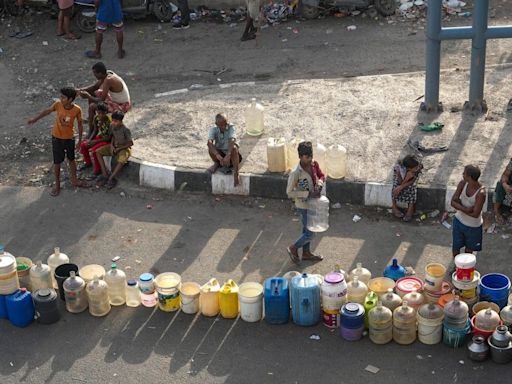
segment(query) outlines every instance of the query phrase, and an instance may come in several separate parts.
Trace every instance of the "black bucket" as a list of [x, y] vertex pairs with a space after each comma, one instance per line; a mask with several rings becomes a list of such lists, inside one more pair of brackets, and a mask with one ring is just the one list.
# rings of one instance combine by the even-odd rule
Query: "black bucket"
[[57, 282], [59, 295], [62, 300], [65, 300], [65, 296], [63, 286], [64, 281], [70, 276], [70, 272], [74, 271], [76, 276], [79, 276], [78, 270], [79, 270], [77, 265], [71, 263], [67, 263], [59, 266], [55, 269], [54, 276]]

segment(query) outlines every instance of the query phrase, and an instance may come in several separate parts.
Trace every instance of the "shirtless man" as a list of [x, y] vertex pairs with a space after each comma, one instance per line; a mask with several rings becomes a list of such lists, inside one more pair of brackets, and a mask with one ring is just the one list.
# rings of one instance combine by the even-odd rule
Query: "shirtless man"
[[210, 157], [214, 163], [207, 171], [214, 174], [220, 166], [232, 169], [234, 180], [234, 187], [238, 186], [240, 182], [239, 173], [239, 165], [242, 160], [242, 157], [239, 152], [238, 145], [236, 141], [235, 129], [233, 125], [228, 124], [226, 116], [223, 114], [217, 114], [215, 120], [215, 127], [210, 128], [207, 141], [208, 152]]
[[102, 101], [107, 104], [109, 113], [119, 110], [126, 114], [131, 108], [131, 103], [129, 90], [123, 79], [112, 71], [108, 71], [104, 63], [100, 62], [93, 65], [92, 70], [94, 75], [97, 80], [93, 85], [83, 88], [78, 89], [80, 96], [89, 101], [89, 110], [88, 115], [89, 135], [93, 127], [93, 121], [96, 109], [97, 103]]

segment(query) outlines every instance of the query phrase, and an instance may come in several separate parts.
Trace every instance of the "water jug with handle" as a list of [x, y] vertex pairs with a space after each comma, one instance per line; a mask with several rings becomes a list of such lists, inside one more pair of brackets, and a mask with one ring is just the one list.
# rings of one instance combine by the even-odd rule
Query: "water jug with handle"
[[34, 305], [31, 293], [24, 288], [17, 290], [14, 294], [7, 295], [6, 300], [6, 306], [9, 320], [14, 326], [21, 327], [25, 327], [32, 323], [34, 319], [35, 313]]
[[253, 136], [258, 136], [262, 134], [264, 130], [264, 108], [261, 104], [256, 101], [256, 98], [252, 98], [251, 102], [248, 106], [245, 111], [246, 131], [248, 135]]
[[267, 167], [270, 172], [286, 172], [286, 157], [287, 153], [286, 148], [286, 142], [284, 138], [269, 138], [267, 141]]
[[105, 276], [105, 281], [108, 286], [109, 300], [111, 305], [117, 306], [125, 304], [126, 300], [125, 285], [126, 287], [126, 274], [122, 270], [118, 269], [116, 263], [112, 263], [111, 268]]
[[349, 281], [352, 281], [355, 276], [357, 276], [359, 281], [367, 285], [372, 276], [371, 272], [366, 268], [362, 267], [362, 263], [358, 262], [357, 264], [356, 262], [356, 268], [353, 269], [350, 273], [349, 277]]
[[329, 199], [323, 195], [318, 198], [312, 198], [308, 199], [307, 222], [307, 228], [312, 232], [322, 232], [326, 231], [329, 227]]
[[17, 265], [15, 257], [9, 253], [5, 251], [3, 245], [0, 245], [0, 295], [7, 295], [15, 292], [20, 288], [17, 272]]
[[352, 281], [348, 283], [347, 290], [347, 302], [358, 303], [362, 305], [364, 304], [364, 301], [368, 291], [366, 284], [361, 281], [359, 281], [359, 277], [357, 275], [353, 277]]
[[219, 305], [219, 297], [220, 285], [217, 279], [213, 278], [201, 287], [200, 298], [199, 296], [201, 313], [205, 316], [210, 317], [217, 316], [220, 310]]
[[393, 260], [392, 258], [392, 264], [386, 267], [383, 274], [384, 276], [392, 279], [396, 281], [406, 275], [406, 271], [404, 267], [398, 264], [398, 260], [394, 258]]
[[383, 306], [381, 301], [378, 301], [376, 306], [369, 310], [368, 314], [369, 328], [369, 336], [371, 341], [376, 344], [385, 344], [391, 341], [393, 337], [393, 315], [391, 310]]
[[365, 309], [365, 328], [368, 329], [369, 327], [369, 321], [368, 314], [369, 316], [369, 311], [376, 306], [379, 300], [378, 296], [375, 292], [371, 291], [366, 295], [363, 305]]
[[67, 311], [74, 313], [80, 313], [86, 310], [88, 306], [87, 296], [85, 290], [86, 285], [84, 280], [80, 277], [75, 275], [74, 271], [70, 271], [70, 277], [65, 280], [63, 284], [66, 306]]
[[398, 294], [394, 293], [392, 288], [389, 288], [387, 292], [381, 296], [382, 305], [388, 308], [392, 311], [398, 307], [402, 304], [402, 299]]
[[227, 319], [236, 318], [239, 312], [238, 291], [238, 286], [232, 279], [228, 279], [222, 286], [219, 292], [219, 303], [220, 313], [222, 317]]
[[52, 279], [53, 288], [58, 290], [58, 285], [54, 275], [55, 269], [60, 265], [69, 263], [70, 261], [69, 257], [65, 254], [60, 252], [60, 248], [59, 247], [55, 247], [54, 249], [54, 253], [49, 256], [47, 260], [47, 263], [50, 268], [50, 275]]
[[288, 322], [290, 314], [289, 287], [288, 280], [283, 277], [273, 277], [265, 280], [264, 285], [264, 297], [265, 321], [271, 324], [284, 324]]
[[315, 325], [319, 322], [321, 314], [320, 297], [320, 285], [317, 278], [306, 273], [301, 274], [303, 275], [292, 278], [291, 287], [291, 296], [292, 318], [297, 325], [304, 326], [311, 326]]
[[60, 319], [61, 315], [58, 307], [57, 300], [58, 297], [57, 294], [53, 288], [43, 288], [38, 290], [33, 294], [33, 298], [35, 309], [36, 319], [38, 323], [43, 324], [51, 324], [56, 322]]
[[314, 159], [318, 164], [321, 171], [326, 175], [328, 175], [328, 173], [326, 157], [327, 150], [325, 146], [318, 142], [316, 142], [313, 148], [313, 155]]
[[332, 145], [328, 147], [326, 155], [326, 163], [327, 173], [330, 178], [335, 179], [342, 179], [346, 177], [347, 157], [347, 152], [346, 148], [340, 145]]
[[416, 320], [416, 314], [413, 308], [409, 307], [406, 301], [403, 301], [402, 305], [394, 310], [393, 315], [393, 339], [396, 343], [400, 344], [405, 345], [413, 343], [416, 339], [416, 333], [417, 329]]
[[36, 264], [31, 267], [30, 272], [30, 278], [31, 282], [32, 292], [35, 292], [40, 289], [53, 288], [50, 268], [47, 264], [43, 264], [39, 259]]
[[97, 275], [93, 280], [87, 284], [86, 289], [89, 307], [89, 312], [92, 316], [101, 317], [106, 315], [110, 312], [111, 308], [109, 297], [108, 285], [104, 280], [100, 280]]
[[287, 141], [287, 171], [291, 171], [295, 169], [299, 163], [298, 148], [298, 144], [305, 140], [298, 138], [293, 138]]

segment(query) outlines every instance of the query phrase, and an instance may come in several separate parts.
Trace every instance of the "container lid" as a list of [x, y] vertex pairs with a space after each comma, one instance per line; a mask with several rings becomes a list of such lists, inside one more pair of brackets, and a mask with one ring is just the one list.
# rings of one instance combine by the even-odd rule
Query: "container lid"
[[139, 280], [144, 282], [148, 282], [154, 279], [154, 276], [150, 273], [144, 273], [140, 275]]
[[418, 292], [422, 289], [423, 285], [423, 283], [419, 278], [410, 276], [412, 277], [404, 277], [400, 279], [396, 282], [396, 285], [397, 289], [403, 292], [412, 292], [415, 288]]
[[418, 310], [418, 315], [426, 319], [439, 319], [443, 317], [444, 317], [444, 312], [442, 308], [438, 305], [433, 303], [428, 303], [430, 304], [425, 304], [421, 306]]
[[344, 275], [339, 272], [331, 272], [327, 274], [326, 275], [324, 279], [324, 280], [326, 283], [335, 284], [342, 282], [344, 279]]
[[439, 291], [434, 291], [434, 292], [427, 290], [429, 289], [424, 289], [424, 293], [428, 294], [430, 293], [434, 295], [438, 295], [441, 296], [445, 294], [450, 293], [452, 289], [452, 285], [448, 282], [447, 281], [443, 281], [442, 283], [441, 290]]
[[52, 292], [51, 291], [50, 289], [46, 288], [42, 288], [37, 291], [37, 295], [40, 297], [42, 297], [46, 298], [50, 296]]
[[137, 281], [134, 279], [132, 278], [127, 280], [127, 285], [132, 286], [133, 286], [137, 285]]
[[5, 255], [5, 254], [0, 256], [0, 269], [10, 267], [12, 267], [14, 263], [15, 265], [15, 259], [9, 255]]
[[456, 266], [459, 268], [471, 268], [475, 266], [476, 264], [476, 256], [473, 254], [467, 253], [463, 253], [456, 256], [454, 261]]
[[358, 315], [362, 315], [364, 312], [364, 307], [361, 305], [357, 303], [348, 303], [342, 306], [342, 312], [348, 315], [354, 315], [352, 316]]

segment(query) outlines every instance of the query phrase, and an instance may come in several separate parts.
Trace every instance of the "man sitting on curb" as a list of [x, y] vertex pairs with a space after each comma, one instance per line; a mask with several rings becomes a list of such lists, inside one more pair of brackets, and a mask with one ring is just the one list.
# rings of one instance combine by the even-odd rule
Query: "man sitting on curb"
[[[103, 186], [106, 182], [108, 190], [115, 187], [117, 183], [117, 176], [125, 164], [127, 163], [131, 153], [130, 149], [133, 144], [130, 131], [123, 123], [124, 113], [120, 111], [116, 111], [112, 113], [112, 121], [111, 125], [112, 129], [112, 137], [111, 144], [103, 146], [96, 151], [97, 160], [101, 168], [102, 175], [98, 179], [97, 186]], [[105, 156], [115, 156], [116, 162], [115, 168], [109, 177], [103, 157]]]
[[502, 174], [501, 179], [496, 183], [495, 191], [493, 197], [493, 203], [495, 219], [498, 224], [504, 224], [505, 222], [501, 212], [502, 204], [508, 207], [512, 207], [512, 158]]
[[242, 157], [239, 151], [239, 146], [236, 140], [235, 129], [233, 125], [228, 124], [226, 116], [223, 114], [217, 114], [215, 120], [215, 127], [210, 128], [207, 143], [209, 155], [214, 163], [207, 171], [213, 174], [222, 166], [226, 170], [225, 173], [229, 173], [233, 172], [234, 180], [234, 187], [238, 186], [240, 182], [239, 173], [239, 167]]

